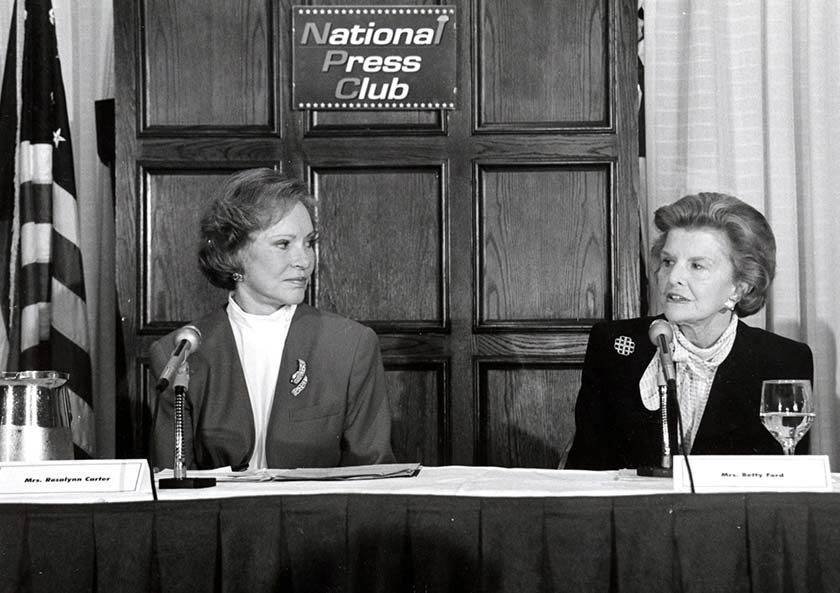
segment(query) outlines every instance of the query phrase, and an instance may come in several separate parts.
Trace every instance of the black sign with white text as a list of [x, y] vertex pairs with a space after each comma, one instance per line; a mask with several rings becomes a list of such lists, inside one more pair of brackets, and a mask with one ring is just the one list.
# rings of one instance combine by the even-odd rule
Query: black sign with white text
[[294, 109], [382, 110], [429, 109], [454, 109], [458, 108], [456, 8], [449, 6], [334, 6], [328, 7], [294, 6], [293, 11], [293, 64], [292, 99]]

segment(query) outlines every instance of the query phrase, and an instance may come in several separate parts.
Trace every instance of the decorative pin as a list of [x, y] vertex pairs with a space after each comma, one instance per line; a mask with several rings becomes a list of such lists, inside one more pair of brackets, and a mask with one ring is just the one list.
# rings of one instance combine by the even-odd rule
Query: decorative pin
[[614, 340], [614, 347], [617, 353], [623, 356], [628, 356], [635, 351], [635, 344], [633, 340], [629, 337], [625, 336], [620, 336]]
[[308, 377], [305, 375], [297, 386], [293, 388], [291, 392], [294, 397], [297, 397], [306, 387], [308, 383]]
[[308, 376], [306, 375], [307, 365], [305, 361], [301, 359], [297, 359], [298, 369], [294, 372], [290, 378], [290, 382], [296, 386], [291, 390], [291, 394], [296, 397], [305, 389], [308, 383]]
[[301, 359], [297, 359], [298, 367], [297, 371], [294, 372], [290, 378], [290, 382], [297, 385], [305, 378], [306, 374], [307, 366], [305, 361]]

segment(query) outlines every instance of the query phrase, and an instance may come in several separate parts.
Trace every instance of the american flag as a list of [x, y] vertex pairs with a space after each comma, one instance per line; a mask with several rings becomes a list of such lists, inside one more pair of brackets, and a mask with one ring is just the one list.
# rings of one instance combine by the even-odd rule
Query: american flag
[[[3, 96], [0, 100], [0, 125], [6, 129], [10, 122], [19, 122], [11, 156], [7, 139], [0, 140], [0, 187], [4, 204], [0, 217], [5, 262], [2, 303], [5, 338], [8, 342], [8, 358], [0, 361], [9, 370], [53, 370], [69, 373], [67, 387], [70, 398], [73, 438], [78, 457], [93, 456], [95, 440], [84, 279], [79, 239], [78, 210], [70, 132], [55, 31], [55, 15], [50, 0], [26, 0], [23, 18], [14, 19], [5, 64]], [[17, 60], [15, 23], [24, 20], [22, 60]], [[10, 91], [6, 83], [11, 68], [17, 83]], [[15, 206], [9, 223], [9, 199]], [[12, 183], [7, 179], [10, 174], [16, 175]], [[9, 167], [10, 155], [16, 166]]]

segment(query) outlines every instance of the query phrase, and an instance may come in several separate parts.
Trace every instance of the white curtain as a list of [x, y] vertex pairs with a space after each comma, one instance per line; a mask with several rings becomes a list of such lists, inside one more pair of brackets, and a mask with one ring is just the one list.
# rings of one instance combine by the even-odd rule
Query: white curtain
[[647, 188], [642, 204], [653, 237], [652, 216], [655, 209], [688, 193], [718, 190], [736, 195], [765, 213], [777, 238], [777, 273], [766, 311], [746, 321], [811, 345], [815, 359], [814, 390], [819, 418], [811, 431], [812, 453], [830, 454], [834, 472], [840, 468], [840, 396], [838, 392], [838, 343], [840, 331], [840, 181], [840, 3], [836, 0], [644, 0], [645, 42], [643, 50], [645, 65], [646, 168]]
[[[56, 30], [72, 135], [77, 192], [80, 211], [81, 246], [84, 267], [93, 372], [94, 408], [96, 418], [97, 458], [114, 457], [115, 327], [115, 254], [114, 217], [109, 173], [97, 156], [94, 101], [114, 97], [114, 63], [113, 10], [111, 0], [53, 0], [56, 22]], [[13, 4], [11, 0], [0, 2], [0, 73], [4, 65]], [[23, 0], [19, 0], [19, 11], [23, 9]], [[24, 32], [18, 30], [19, 40]]]

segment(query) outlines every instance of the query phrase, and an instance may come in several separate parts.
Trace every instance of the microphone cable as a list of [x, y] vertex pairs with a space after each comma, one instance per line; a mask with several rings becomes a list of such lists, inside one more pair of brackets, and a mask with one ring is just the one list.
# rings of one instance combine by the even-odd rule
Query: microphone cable
[[684, 460], [689, 479], [690, 487], [690, 493], [696, 494], [693, 474], [686, 450], [686, 441], [680, 407], [676, 392], [676, 382], [674, 382], [674, 399], [676, 411], [676, 419], [678, 435], [680, 439], [679, 448]]

